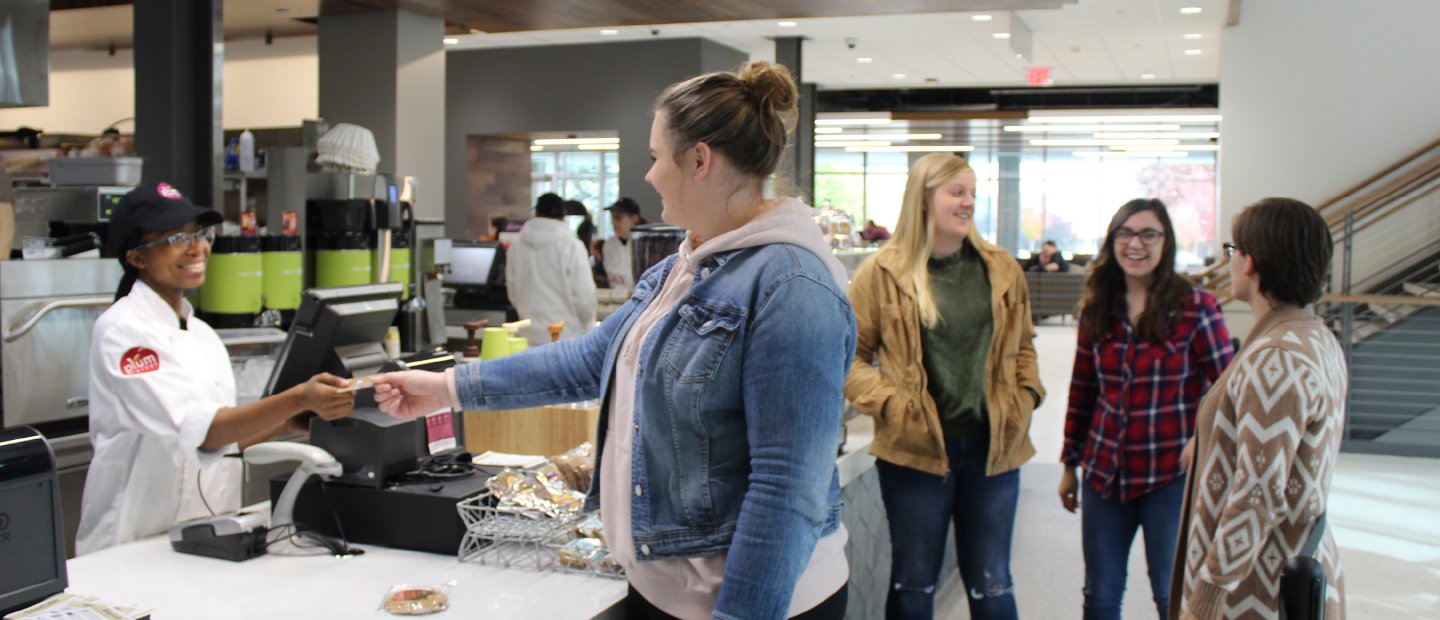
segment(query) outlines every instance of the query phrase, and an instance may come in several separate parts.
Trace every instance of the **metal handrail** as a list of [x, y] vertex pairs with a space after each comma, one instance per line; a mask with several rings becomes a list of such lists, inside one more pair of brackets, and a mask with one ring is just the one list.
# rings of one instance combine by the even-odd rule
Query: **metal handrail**
[[114, 298], [109, 296], [95, 296], [91, 297], [59, 299], [46, 302], [33, 311], [17, 326], [6, 330], [3, 335], [4, 343], [10, 343], [22, 337], [34, 328], [43, 317], [52, 311], [67, 308], [100, 307], [108, 306], [113, 303]]

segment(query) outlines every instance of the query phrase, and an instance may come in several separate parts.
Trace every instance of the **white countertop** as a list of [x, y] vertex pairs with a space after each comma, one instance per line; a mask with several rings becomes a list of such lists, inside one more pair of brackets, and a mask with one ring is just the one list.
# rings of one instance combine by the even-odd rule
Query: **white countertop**
[[[154, 618], [217, 619], [262, 618], [393, 618], [377, 608], [385, 595], [394, 585], [433, 586], [453, 581], [450, 616], [469, 618], [539, 618], [554, 620], [593, 618], [623, 601], [627, 592], [626, 582], [558, 573], [496, 568], [461, 562], [450, 556], [365, 545], [366, 554], [353, 558], [264, 556], [238, 563], [174, 552], [165, 536], [157, 536], [68, 560], [69, 592], [81, 595], [96, 595], [117, 603], [132, 603], [155, 609]], [[863, 414], [847, 422], [847, 441], [837, 461], [842, 487], [875, 465], [868, 449], [873, 437], [873, 421]]]
[[393, 585], [425, 586], [456, 582], [449, 592], [451, 609], [442, 617], [481, 618], [591, 619], [624, 600], [628, 589], [624, 581], [555, 573], [495, 568], [459, 562], [456, 557], [364, 545], [366, 554], [353, 558], [264, 556], [239, 563], [173, 552], [166, 537], [158, 536], [68, 560], [69, 593], [99, 596], [117, 603], [133, 603], [154, 609], [154, 619], [327, 618], [395, 618], [377, 607]]

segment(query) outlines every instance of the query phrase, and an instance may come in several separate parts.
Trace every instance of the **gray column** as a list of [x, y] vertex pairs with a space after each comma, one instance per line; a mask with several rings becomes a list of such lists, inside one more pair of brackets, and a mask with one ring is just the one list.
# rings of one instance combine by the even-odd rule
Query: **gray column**
[[[804, 200], [813, 202], [814, 188], [814, 126], [816, 103], [816, 87], [812, 84], [799, 84], [798, 111], [795, 128], [777, 171], [779, 180], [793, 182]], [[775, 39], [776, 63], [786, 66], [798, 83], [802, 75], [803, 62], [802, 37], [785, 37]]]
[[133, 11], [136, 127], [136, 151], [143, 159], [143, 183], [168, 182], [203, 206], [222, 207], [221, 175], [223, 170], [221, 65], [223, 60], [222, 0], [136, 0]]
[[1021, 206], [1020, 183], [1020, 166], [1022, 155], [1019, 151], [1005, 152], [996, 153], [999, 179], [996, 215], [996, 242], [1013, 253], [1021, 248]]
[[380, 173], [416, 177], [418, 182], [416, 217], [443, 218], [445, 193], [444, 170], [445, 77], [444, 20], [403, 10], [319, 17], [319, 114], [332, 124], [346, 122], [366, 127], [374, 133], [381, 160], [377, 167]]

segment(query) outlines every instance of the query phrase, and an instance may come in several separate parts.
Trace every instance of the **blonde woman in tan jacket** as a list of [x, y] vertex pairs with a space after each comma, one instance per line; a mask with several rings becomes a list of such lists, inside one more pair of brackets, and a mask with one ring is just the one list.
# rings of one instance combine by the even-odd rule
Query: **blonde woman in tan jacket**
[[[1194, 453], [1172, 576], [1169, 619], [1271, 619], [1280, 617], [1279, 578], [1286, 560], [1298, 554], [1326, 506], [1333, 468], [1343, 434], [1347, 370], [1341, 346], [1311, 305], [1321, 297], [1334, 247], [1328, 226], [1314, 208], [1293, 199], [1269, 197], [1238, 214], [1232, 226], [1233, 243], [1226, 243], [1235, 298], [1250, 304], [1257, 320], [1247, 343], [1199, 405]], [[1325, 620], [1344, 620], [1343, 580], [1333, 538], [1325, 531], [1315, 555], [1327, 573]]]
[[953, 522], [960, 573], [966, 587], [971, 619], [1017, 618], [1009, 560], [1019, 485], [1019, 466], [1036, 453], [1028, 437], [1032, 412], [1045, 395], [1038, 378], [1028, 291], [1020, 265], [1007, 251], [982, 240], [973, 223], [976, 175], [963, 158], [937, 153], [918, 159], [910, 171], [897, 230], [888, 245], [857, 269], [849, 290], [858, 328], [856, 357], [846, 381], [845, 396], [862, 412], [875, 418], [876, 436], [871, 451], [877, 458], [882, 496], [888, 514], [892, 549], [892, 578], [886, 606], [886, 618], [931, 618], [947, 532]]

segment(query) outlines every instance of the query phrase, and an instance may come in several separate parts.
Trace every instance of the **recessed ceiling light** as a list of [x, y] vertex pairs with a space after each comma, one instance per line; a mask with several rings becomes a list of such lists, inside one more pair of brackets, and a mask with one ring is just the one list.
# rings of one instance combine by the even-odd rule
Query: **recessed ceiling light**
[[1002, 40], [1011, 38], [1011, 33], [1007, 32], [999, 32], [991, 34], [994, 39], [1000, 39]]
[[893, 73], [891, 78], [899, 79], [903, 79], [907, 77], [907, 74], [903, 73]]
[[781, 28], [793, 28], [798, 26], [798, 23], [794, 21], [781, 21], [777, 22], [777, 26]]
[[460, 42], [458, 38], [452, 37], [445, 37], [442, 42], [447, 45], [454, 45]]
[[619, 31], [615, 29], [604, 29], [600, 31], [600, 35], [605, 36], [611, 36], [618, 35]]
[[979, 22], [987, 22], [992, 20], [994, 16], [987, 14], [978, 14], [971, 16], [972, 21]]
[[855, 62], [862, 64], [868, 64], [873, 62], [873, 58], [867, 57], [858, 57]]
[[1183, 37], [1186, 40], [1199, 40], [1203, 38], [1203, 34], [1194, 33], [1189, 34], [1184, 34]]
[[1200, 7], [1189, 6], [1191, 7], [1183, 7], [1179, 9], [1181, 14], [1190, 15], [1200, 14], [1204, 10]]
[[1156, 78], [1156, 74], [1152, 73], [1140, 73], [1140, 79], [1147, 80], [1152, 80]]
[[533, 145], [544, 146], [594, 144], [619, 144], [619, 138], [611, 137], [605, 138], [567, 138], [545, 139], [537, 139], [533, 141]]
[[1202, 54], [1202, 50], [1198, 49], [1184, 49], [1184, 54], [1188, 56], [1197, 56]]
[[815, 134], [839, 134], [843, 133], [844, 129], [843, 127], [817, 127], [813, 130]]

